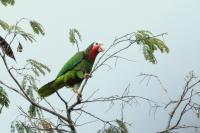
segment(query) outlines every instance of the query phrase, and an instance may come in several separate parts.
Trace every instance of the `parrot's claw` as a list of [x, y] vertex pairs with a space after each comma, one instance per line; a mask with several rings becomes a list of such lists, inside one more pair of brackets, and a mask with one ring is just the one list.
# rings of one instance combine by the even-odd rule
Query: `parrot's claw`
[[88, 73], [85, 73], [84, 76], [85, 79], [88, 79], [92, 77], [92, 75]]

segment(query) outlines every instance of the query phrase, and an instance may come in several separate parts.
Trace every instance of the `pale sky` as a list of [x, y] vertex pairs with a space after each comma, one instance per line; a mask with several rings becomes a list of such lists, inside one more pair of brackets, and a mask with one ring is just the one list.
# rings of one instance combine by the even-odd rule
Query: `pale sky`
[[[159, 34], [165, 32], [169, 33], [165, 37], [165, 41], [171, 50], [169, 54], [157, 54], [158, 64], [153, 65], [145, 61], [140, 48], [135, 47], [123, 53], [123, 55], [137, 62], [133, 63], [124, 61], [119, 61], [117, 67], [109, 71], [103, 69], [98, 71], [89, 82], [85, 91], [85, 95], [90, 95], [97, 89], [99, 89], [97, 96], [105, 96], [121, 94], [124, 89], [130, 82], [131, 86], [130, 90], [132, 95], [139, 95], [157, 101], [166, 102], [167, 99], [162, 90], [156, 81], [152, 81], [149, 85], [139, 83], [140, 79], [136, 76], [142, 72], [155, 74], [159, 76], [168, 90], [170, 95], [176, 98], [179, 94], [184, 84], [184, 77], [193, 69], [198, 76], [200, 73], [200, 64], [197, 57], [200, 56], [200, 30], [199, 26], [200, 22], [200, 0], [122, 0], [86, 0], [82, 1], [74, 0], [61, 0], [57, 1], [43, 0], [16, 0], [15, 7], [4, 7], [0, 5], [1, 19], [9, 23], [14, 23], [22, 17], [33, 19], [39, 21], [44, 27], [47, 34], [43, 37], [38, 37], [36, 43], [30, 44], [23, 41], [24, 51], [22, 54], [16, 54], [17, 64], [23, 64], [26, 59], [33, 58], [50, 66], [52, 72], [43, 77], [40, 77], [40, 86], [55, 78], [62, 65], [76, 52], [76, 48], [69, 43], [68, 38], [68, 32], [70, 28], [76, 28], [80, 31], [83, 40], [80, 45], [81, 49], [86, 48], [91, 42], [99, 40], [105, 44], [105, 47], [111, 44], [115, 37], [120, 36], [135, 31], [143, 29], [148, 30], [155, 34]], [[167, 112], [159, 109], [154, 119], [153, 115], [149, 115], [149, 105], [143, 101], [139, 105], [127, 106], [124, 118], [126, 121], [133, 123], [133, 127], [129, 127], [130, 133], [153, 133], [166, 127], [167, 119]], [[0, 117], [0, 122], [1, 132], [6, 133], [10, 133], [10, 122], [16, 118], [19, 112], [16, 106], [24, 104], [22, 99], [15, 96], [15, 94], [8, 91], [11, 102], [9, 109], [4, 109]], [[100, 117], [107, 119], [111, 119], [120, 118], [120, 111], [118, 106], [107, 112], [106, 111], [109, 105], [91, 105], [87, 106], [87, 110], [98, 115]], [[78, 132], [85, 133], [90, 129], [90, 133], [95, 132], [103, 126], [101, 123], [96, 123], [78, 128]], [[5, 71], [5, 67], [1, 67], [0, 79], [14, 85]], [[49, 99], [52, 103], [57, 104], [61, 102], [56, 96], [50, 96]], [[185, 122], [200, 122], [194, 117], [188, 116]], [[83, 117], [81, 121], [86, 121], [87, 117]], [[5, 33], [0, 30], [1, 35]], [[0, 66], [2, 66], [2, 61], [0, 61]]]

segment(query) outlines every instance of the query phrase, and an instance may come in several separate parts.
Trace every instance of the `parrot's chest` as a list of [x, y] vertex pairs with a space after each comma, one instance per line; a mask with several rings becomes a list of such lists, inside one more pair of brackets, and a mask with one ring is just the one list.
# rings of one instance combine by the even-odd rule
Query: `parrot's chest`
[[93, 62], [90, 62], [86, 60], [84, 60], [77, 66], [76, 70], [81, 71], [84, 73], [90, 73], [91, 70], [93, 65]]

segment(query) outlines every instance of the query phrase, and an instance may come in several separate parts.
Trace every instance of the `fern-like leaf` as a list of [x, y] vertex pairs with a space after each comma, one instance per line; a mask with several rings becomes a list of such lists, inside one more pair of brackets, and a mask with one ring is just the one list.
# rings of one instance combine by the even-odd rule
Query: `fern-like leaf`
[[32, 42], [36, 41], [34, 37], [35, 36], [30, 33], [25, 32], [21, 27], [15, 25], [11, 27], [10, 32], [15, 32], [17, 34], [21, 35], [26, 41], [30, 41], [32, 44]]
[[13, 124], [15, 124], [13, 120], [11, 123], [10, 129], [11, 133], [15, 133], [15, 125]]
[[32, 117], [36, 117], [36, 106], [32, 105], [29, 106], [28, 114]]
[[50, 69], [45, 65], [35, 60], [31, 59], [30, 59], [26, 61], [32, 65], [32, 71], [36, 74], [34, 75], [39, 76], [40, 72], [43, 76], [44, 75], [47, 73], [44, 71], [50, 72]]
[[20, 133], [34, 133], [35, 131], [30, 127], [31, 126], [26, 124], [26, 123], [19, 121], [13, 121], [11, 124], [11, 133], [15, 133], [15, 128], [17, 132]]
[[3, 87], [0, 86], [0, 107], [1, 105], [0, 110], [0, 114], [4, 106], [8, 108], [9, 106], [9, 104], [10, 102], [7, 94], [3, 88]]
[[128, 129], [126, 125], [123, 121], [119, 120], [115, 120], [115, 121], [117, 124], [117, 126], [115, 126], [113, 125], [103, 130], [100, 130], [96, 133], [128, 133]]
[[42, 25], [36, 21], [34, 20], [33, 20], [29, 22], [31, 23], [30, 24], [32, 28], [34, 33], [38, 34], [45, 35], [44, 29]]
[[136, 31], [135, 36], [136, 40], [135, 40], [138, 45], [142, 45], [143, 47], [143, 52], [145, 59], [149, 61], [154, 64], [157, 63], [156, 56], [155, 58], [154, 52], [159, 49], [162, 53], [169, 53], [169, 49], [163, 41], [158, 38], [154, 36], [153, 35], [150, 31], [142, 30], [141, 30], [137, 32]]
[[29, 86], [27, 90], [26, 89], [26, 93], [34, 102], [35, 99], [34, 98], [32, 86]]
[[15, 4], [15, 0], [0, 0], [0, 4], [1, 3], [5, 6], [10, 5], [14, 5]]
[[116, 120], [116, 124], [117, 122], [119, 129], [120, 127], [121, 133], [128, 133], [128, 129], [126, 125], [123, 121], [119, 120]]
[[70, 29], [69, 34], [69, 39], [70, 43], [75, 44], [79, 43], [78, 42], [77, 38], [75, 37], [78, 36], [78, 38], [81, 42], [82, 38], [81, 40], [81, 35], [79, 31], [76, 29]]
[[35, 101], [33, 90], [35, 90], [37, 93], [38, 88], [36, 84], [35, 78], [31, 75], [28, 74], [24, 76], [22, 81], [21, 84], [22, 87], [25, 91], [28, 96], [34, 101]]
[[9, 28], [9, 24], [2, 20], [0, 20], [0, 26], [3, 30], [7, 31]]

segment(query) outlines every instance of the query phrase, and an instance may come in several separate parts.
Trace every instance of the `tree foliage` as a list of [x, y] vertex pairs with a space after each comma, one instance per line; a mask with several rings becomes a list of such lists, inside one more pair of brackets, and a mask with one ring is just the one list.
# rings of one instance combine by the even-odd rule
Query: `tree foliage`
[[3, 108], [3, 107], [7, 107], [8, 109], [9, 105], [10, 102], [7, 94], [3, 88], [3, 87], [0, 86], [0, 114], [1, 112]]
[[125, 123], [126, 122], [124, 122], [121, 120], [115, 120], [115, 121], [117, 125], [117, 126], [112, 125], [109, 127], [105, 129], [101, 130], [100, 130], [96, 133], [128, 133], [128, 129]]
[[2, 20], [0, 20], [0, 27], [2, 28], [4, 28], [2, 29], [6, 31], [7, 29], [7, 32], [9, 28], [9, 24]]
[[[77, 44], [78, 42], [78, 40], [79, 38], [80, 42], [82, 40], [80, 32], [76, 29], [74, 28], [75, 29], [70, 29], [69, 32], [69, 42], [73, 44]], [[77, 40], [77, 36], [78, 38]]]
[[45, 65], [33, 59], [29, 59], [29, 60], [26, 61], [32, 66], [31, 68], [34, 73], [36, 76], [40, 76], [40, 74], [44, 75], [47, 73], [45, 71], [49, 72], [52, 70], [48, 69], [50, 68]]
[[44, 29], [42, 25], [38, 22], [34, 20], [31, 20], [30, 23], [31, 26], [34, 32], [34, 33], [38, 34], [45, 35]]
[[31, 43], [35, 41], [36, 41], [34, 35], [25, 31], [20, 27], [16, 25], [11, 25], [9, 29], [9, 33], [14, 33], [16, 36], [19, 35], [25, 39], [27, 41], [31, 42]]
[[154, 52], [158, 50], [159, 50], [163, 53], [169, 53], [169, 49], [164, 42], [165, 41], [160, 40], [160, 39], [155, 37], [150, 31], [144, 30], [139, 30], [139, 31], [135, 33], [136, 42], [138, 45], [142, 45], [143, 47], [143, 53], [146, 60], [154, 64], [157, 63], [156, 56], [155, 58]]
[[42, 115], [42, 113], [41, 109], [40, 109], [37, 107], [33, 105], [30, 105], [29, 108], [28, 113], [30, 117], [34, 117], [33, 118], [38, 116], [40, 119]]
[[27, 125], [25, 122], [17, 121], [13, 121], [11, 124], [11, 133], [16, 133], [14, 132], [21, 133], [35, 133], [35, 131], [29, 126], [31, 125]]
[[15, 4], [15, 0], [0, 0], [0, 3], [4, 5], [4, 6], [13, 5]]
[[[18, 43], [17, 52], [22, 52], [23, 47], [21, 41], [20, 43], [19, 38], [23, 37], [22, 38], [26, 41], [33, 43], [35, 40], [36, 42], [35, 37], [32, 33], [28, 32], [27, 32], [20, 26], [18, 25], [22, 22], [20, 21], [27, 21], [29, 22], [32, 29], [33, 33], [44, 35], [45, 34], [44, 29], [41, 24], [34, 20], [32, 20], [25, 18], [21, 18], [20, 20], [15, 23], [17, 24], [9, 24], [2, 20], [0, 20], [0, 28], [1, 28], [6, 32], [8, 33], [6, 34], [5, 38], [4, 38], [0, 36], [0, 47], [5, 54], [11, 58], [15, 60], [14, 52], [13, 51], [11, 45], [15, 39], [16, 38], [18, 38]], [[12, 40], [10, 42], [6, 41], [6, 39], [8, 36], [12, 36]]]

